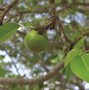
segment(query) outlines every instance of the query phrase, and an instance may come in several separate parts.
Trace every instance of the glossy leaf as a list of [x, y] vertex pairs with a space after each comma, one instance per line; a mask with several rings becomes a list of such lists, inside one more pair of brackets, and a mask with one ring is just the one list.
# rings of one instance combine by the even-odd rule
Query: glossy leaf
[[[81, 56], [78, 55], [78, 56], [74, 57], [70, 63], [71, 69], [73, 73], [77, 76], [82, 79], [81, 79], [86, 81], [89, 82], [89, 70], [87, 68]], [[85, 62], [87, 62], [87, 64], [89, 66], [89, 60], [88, 61], [84, 58]], [[84, 57], [85, 57], [85, 56]]]
[[83, 46], [85, 39], [86, 38], [84, 38], [80, 39], [75, 45], [74, 48], [81, 48]]
[[66, 67], [70, 62], [73, 58], [81, 53], [81, 49], [73, 48], [75, 49], [73, 49], [69, 52], [65, 58], [64, 63], [64, 67]]
[[86, 53], [82, 55], [82, 59], [88, 71], [89, 71], [89, 53]]
[[7, 23], [1, 26], [0, 27], [0, 42], [2, 42], [6, 40], [10, 37], [12, 36], [10, 35], [13, 35], [19, 27], [20, 26], [16, 23]]

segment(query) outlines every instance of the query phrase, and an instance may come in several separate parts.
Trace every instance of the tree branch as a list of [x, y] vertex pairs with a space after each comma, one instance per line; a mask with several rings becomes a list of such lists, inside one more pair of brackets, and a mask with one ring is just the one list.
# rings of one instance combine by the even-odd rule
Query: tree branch
[[34, 84], [41, 83], [50, 79], [57, 75], [59, 70], [60, 70], [64, 67], [64, 63], [62, 62], [61, 62], [57, 64], [52, 71], [48, 72], [48, 74], [43, 76], [38, 77], [40, 78], [32, 79], [22, 79], [21, 77], [21, 79], [7, 78], [0, 78], [0, 84], [9, 84], [22, 85], [30, 85]]
[[14, 0], [14, 2], [13, 2], [9, 5], [6, 7], [5, 8], [0, 18], [0, 25], [2, 25], [3, 21], [4, 18], [7, 13], [18, 1], [19, 0]]
[[64, 40], [64, 43], [66, 41], [70, 43], [72, 43], [72, 42], [67, 36], [65, 32], [65, 29], [62, 23], [62, 22], [58, 16], [58, 20], [57, 18], [58, 22], [58, 24], [59, 28]]
[[25, 10], [21, 11], [23, 10], [19, 11], [20, 14], [33, 13], [48, 13], [49, 11], [50, 10], [46, 7], [40, 7], [43, 9], [37, 8], [29, 10]]
[[44, 32], [46, 30], [50, 28], [51, 29], [53, 29], [55, 27], [56, 21], [56, 15], [55, 4], [55, 0], [49, 0], [50, 6], [51, 8], [50, 13], [51, 17], [49, 22], [45, 25], [38, 27], [35, 28], [39, 31], [37, 32], [40, 33], [40, 34]]

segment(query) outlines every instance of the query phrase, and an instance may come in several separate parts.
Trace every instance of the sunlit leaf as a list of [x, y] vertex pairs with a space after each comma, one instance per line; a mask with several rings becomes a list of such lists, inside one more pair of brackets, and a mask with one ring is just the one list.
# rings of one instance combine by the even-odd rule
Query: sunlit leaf
[[86, 53], [81, 56], [84, 63], [88, 71], [89, 71], [89, 53]]
[[[89, 66], [89, 60], [86, 60], [86, 58], [84, 58], [84, 60], [82, 59], [82, 57], [78, 55], [78, 56], [75, 57], [71, 60], [70, 65], [71, 66], [71, 69], [74, 74], [83, 80], [85, 80], [85, 81], [89, 82], [89, 71], [86, 66], [86, 67], [85, 62], [87, 63], [87, 65]], [[85, 57], [85, 56], [84, 56]], [[85, 62], [84, 61], [85, 61]]]
[[81, 49], [79, 49], [75, 48], [71, 50], [66, 56], [64, 62], [64, 66], [66, 67], [70, 62], [73, 58], [81, 53]]
[[75, 45], [74, 48], [81, 48], [83, 46], [85, 39], [86, 38], [84, 38], [80, 39]]
[[2, 42], [6, 40], [10, 37], [15, 33], [19, 26], [17, 23], [7, 23], [1, 26], [0, 27], [0, 42]]

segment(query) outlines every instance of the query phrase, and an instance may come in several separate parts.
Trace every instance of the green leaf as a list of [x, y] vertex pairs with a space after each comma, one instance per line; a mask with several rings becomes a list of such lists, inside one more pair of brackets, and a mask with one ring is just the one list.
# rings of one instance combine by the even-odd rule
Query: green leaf
[[66, 56], [64, 62], [64, 67], [66, 67], [74, 57], [78, 55], [82, 52], [81, 49], [73, 48], [75, 49], [73, 49], [70, 51], [69, 52]]
[[65, 69], [65, 73], [67, 81], [70, 81], [70, 78], [72, 73], [70, 65], [71, 64], [67, 65], [67, 67]]
[[[83, 80], [87, 81], [88, 83], [89, 81], [89, 72], [85, 64], [85, 63], [86, 62], [89, 67], [89, 60], [86, 60], [85, 57], [87, 55], [83, 56], [84, 58], [84, 60], [82, 58], [79, 54], [78, 56], [74, 57], [70, 63], [71, 69], [74, 74]], [[85, 60], [85, 62], [84, 61]]]
[[12, 36], [10, 35], [13, 35], [19, 27], [20, 26], [16, 23], [7, 23], [1, 26], [0, 27], [0, 42], [2, 42], [6, 40], [10, 37]]
[[81, 48], [83, 46], [85, 39], [86, 38], [83, 38], [79, 40], [74, 47], [75, 48]]
[[89, 53], [86, 53], [81, 56], [84, 63], [88, 71], [89, 71]]

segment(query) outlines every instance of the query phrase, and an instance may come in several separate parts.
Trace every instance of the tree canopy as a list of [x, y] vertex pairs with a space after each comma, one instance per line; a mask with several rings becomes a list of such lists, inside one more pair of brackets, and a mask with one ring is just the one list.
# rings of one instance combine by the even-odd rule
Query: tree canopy
[[[84, 90], [89, 89], [89, 86], [88, 89], [85, 85], [89, 83], [89, 29], [89, 0], [0, 0], [0, 90]], [[32, 51], [27, 49], [24, 43], [24, 39], [27, 34], [31, 32], [31, 30], [36, 30], [37, 33], [42, 36], [40, 40], [44, 40], [44, 42], [46, 42], [43, 37], [43, 36], [47, 38], [48, 40], [48, 44], [46, 49], [45, 49], [41, 52], [34, 52]], [[42, 47], [41, 45], [45, 45], [43, 47], [45, 47], [46, 43], [40, 43], [36, 42], [40, 36], [37, 36], [34, 41], [35, 41], [34, 44], [36, 44], [40, 47], [33, 47], [39, 51], [38, 49]], [[31, 35], [28, 39], [28, 41], [32, 39]]]

